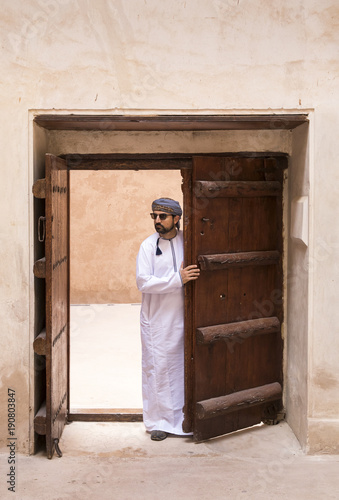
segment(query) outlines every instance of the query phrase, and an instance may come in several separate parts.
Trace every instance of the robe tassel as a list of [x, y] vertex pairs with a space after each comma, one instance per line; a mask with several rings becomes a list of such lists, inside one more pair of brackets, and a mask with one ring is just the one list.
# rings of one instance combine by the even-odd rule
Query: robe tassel
[[159, 244], [160, 236], [157, 240], [156, 247], [156, 255], [161, 255], [162, 253], [161, 249], [159, 248]]

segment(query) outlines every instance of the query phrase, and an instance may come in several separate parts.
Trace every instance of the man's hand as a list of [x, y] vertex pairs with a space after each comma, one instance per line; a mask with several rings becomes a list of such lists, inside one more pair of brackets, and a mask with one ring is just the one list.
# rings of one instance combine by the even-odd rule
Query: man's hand
[[197, 280], [200, 274], [200, 270], [197, 265], [190, 265], [184, 268], [183, 267], [183, 263], [182, 263], [180, 268], [180, 272], [183, 284], [184, 284], [191, 280]]

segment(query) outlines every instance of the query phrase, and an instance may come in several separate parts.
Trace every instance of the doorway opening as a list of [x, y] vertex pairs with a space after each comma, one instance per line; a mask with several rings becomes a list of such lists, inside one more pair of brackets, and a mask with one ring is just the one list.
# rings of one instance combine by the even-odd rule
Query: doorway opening
[[[164, 152], [162, 143], [166, 143], [166, 152], [184, 151], [184, 156], [200, 153], [214, 154], [223, 151], [281, 151], [291, 155], [289, 188], [286, 214], [289, 218], [291, 201], [302, 194], [308, 193], [307, 176], [309, 165], [307, 154], [308, 125], [307, 115], [292, 115], [280, 116], [274, 115], [202, 117], [197, 116], [171, 117], [122, 117], [106, 116], [106, 122], [103, 117], [85, 116], [73, 116], [43, 115], [35, 119], [34, 135], [35, 153], [33, 172], [34, 181], [44, 176], [44, 154], [49, 151], [56, 155], [68, 156], [65, 152], [77, 150], [82, 154], [75, 154], [77, 161], [89, 151], [85, 139], [91, 137], [94, 129], [99, 132], [90, 143], [91, 151], [100, 157], [105, 144], [111, 152], [115, 141], [128, 136], [132, 151], [135, 147], [135, 136], [142, 140], [142, 144], [137, 142], [138, 151], [152, 151], [153, 155], [158, 151]], [[286, 380], [286, 402], [289, 409], [289, 421], [300, 440], [305, 442], [306, 417], [303, 411], [305, 404], [296, 406], [293, 396], [300, 379], [305, 380], [301, 375], [305, 373], [305, 365], [299, 346], [301, 336], [307, 344], [307, 321], [303, 321], [303, 329], [300, 328], [300, 309], [306, 313], [302, 317], [306, 318], [308, 308], [307, 279], [304, 288], [292, 286], [292, 282], [285, 283], [289, 305], [297, 304], [298, 308], [287, 307], [286, 327], [289, 333], [285, 362]], [[39, 380], [45, 381], [43, 369], [35, 373], [34, 431], [46, 435], [46, 425], [49, 421], [43, 406], [44, 390], [39, 391]], [[296, 264], [294, 278], [303, 267], [300, 263], [306, 264], [308, 259], [308, 251], [298, 243], [298, 235], [294, 235], [294, 240], [288, 243], [289, 267]], [[36, 285], [36, 296], [32, 304], [36, 305], [33, 339], [37, 339], [43, 322], [43, 315], [40, 319], [39, 312], [43, 310], [43, 295]], [[42, 246], [37, 243], [34, 247], [34, 261], [42, 255]], [[298, 392], [302, 401], [306, 401], [306, 387], [302, 386]], [[35, 350], [43, 359], [45, 342], [41, 337], [41, 350]], [[37, 265], [35, 277], [39, 280], [44, 276]], [[102, 170], [107, 169], [106, 164], [113, 159], [102, 159]], [[34, 229], [40, 214], [37, 207], [35, 216]], [[68, 162], [68, 170], [79, 168]], [[297, 356], [302, 362], [292, 362]], [[56, 416], [60, 419], [63, 414], [59, 412]], [[159, 141], [159, 133], [164, 142]], [[64, 397], [60, 404], [65, 405]], [[88, 159], [88, 163], [97, 160]], [[121, 139], [120, 146], [125, 143]], [[96, 142], [96, 136], [101, 140]]]
[[70, 174], [70, 413], [74, 419], [84, 415], [105, 413], [130, 415], [134, 419], [142, 414], [141, 373], [141, 351], [139, 322], [141, 295], [135, 284], [135, 262], [140, 243], [154, 231], [154, 226], [149, 214], [152, 201], [162, 196], [172, 197], [182, 204], [181, 175], [179, 170], [132, 171], [120, 170], [72, 170]]

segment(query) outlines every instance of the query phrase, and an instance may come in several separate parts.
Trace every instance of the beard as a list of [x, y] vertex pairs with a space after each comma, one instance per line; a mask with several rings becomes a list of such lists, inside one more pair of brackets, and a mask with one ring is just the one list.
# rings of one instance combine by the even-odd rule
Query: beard
[[167, 228], [165, 228], [162, 224], [158, 223], [155, 224], [155, 230], [160, 234], [166, 234], [173, 230], [174, 226], [174, 223], [172, 218], [172, 223], [171, 227]]

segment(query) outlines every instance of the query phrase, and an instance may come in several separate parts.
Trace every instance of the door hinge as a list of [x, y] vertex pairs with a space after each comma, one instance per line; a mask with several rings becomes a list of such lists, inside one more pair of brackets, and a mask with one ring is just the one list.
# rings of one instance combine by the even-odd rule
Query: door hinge
[[276, 425], [285, 420], [285, 418], [286, 414], [284, 409], [279, 410], [277, 411], [276, 407], [274, 404], [266, 407], [264, 413], [263, 417], [262, 422], [267, 425]]
[[60, 449], [59, 444], [59, 439], [57, 438], [54, 439], [55, 450], [58, 456], [61, 458], [63, 455]]

